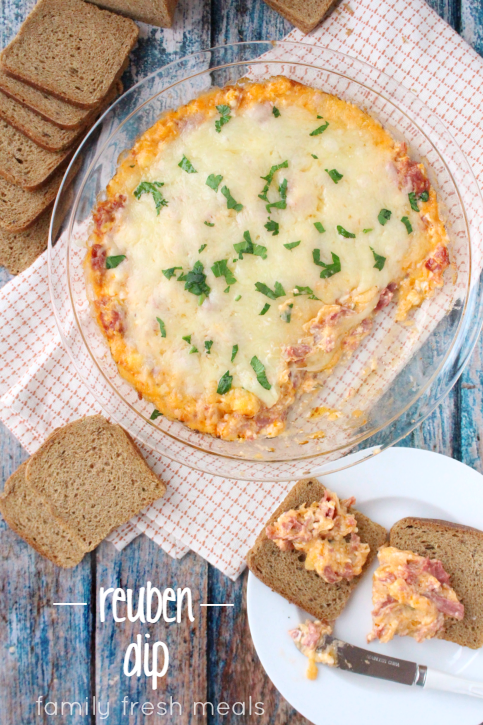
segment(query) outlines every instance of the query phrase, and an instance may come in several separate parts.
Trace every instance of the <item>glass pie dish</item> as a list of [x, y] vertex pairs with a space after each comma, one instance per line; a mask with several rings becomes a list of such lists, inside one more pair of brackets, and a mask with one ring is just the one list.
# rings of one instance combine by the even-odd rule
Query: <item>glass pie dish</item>
[[[69, 170], [80, 168], [72, 181], [67, 173], [55, 204], [49, 246], [49, 281], [55, 317], [63, 343], [81, 379], [109, 417], [122, 425], [132, 436], [165, 457], [207, 473], [235, 479], [266, 481], [289, 480], [336, 471], [361, 460], [397, 442], [427, 417], [452, 387], [472, 351], [483, 320], [480, 249], [483, 241], [483, 200], [468, 162], [440, 120], [413, 94], [381, 72], [353, 58], [327, 49], [298, 43], [264, 41], [230, 45], [200, 52], [157, 70], [128, 91], [101, 118], [82, 142]], [[446, 271], [444, 287], [415, 310], [409, 324], [395, 324], [393, 304], [378, 313], [375, 333], [365, 339], [350, 360], [340, 363], [312, 393], [301, 396], [290, 410], [286, 430], [276, 438], [262, 438], [252, 441], [226, 441], [192, 430], [181, 423], [161, 417], [151, 421], [152, 404], [140, 398], [135, 390], [121, 377], [91, 311], [86, 292], [83, 263], [92, 209], [115, 173], [120, 156], [166, 111], [174, 109], [215, 86], [222, 87], [243, 78], [261, 79], [283, 75], [352, 102], [378, 120], [398, 142], [406, 141], [410, 158], [425, 163], [432, 186], [436, 189], [450, 240], [451, 268]]]

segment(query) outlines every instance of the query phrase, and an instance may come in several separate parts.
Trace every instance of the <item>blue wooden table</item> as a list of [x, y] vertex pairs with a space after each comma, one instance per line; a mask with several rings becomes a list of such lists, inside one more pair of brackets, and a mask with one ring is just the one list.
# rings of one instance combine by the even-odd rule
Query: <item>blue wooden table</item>
[[[72, 571], [59, 570], [34, 552], [0, 521], [0, 725], [31, 725], [39, 723], [121, 723], [170, 722], [186, 725], [203, 721], [210, 724], [255, 722], [261, 725], [301, 725], [308, 722], [287, 704], [267, 679], [252, 646], [246, 616], [246, 574], [234, 584], [194, 553], [176, 563], [144, 535], [119, 554], [108, 542], [103, 544]], [[146, 26], [124, 78], [125, 88], [159, 66], [203, 48], [245, 40], [280, 39], [293, 27], [259, 0], [180, 0], [173, 34]], [[402, 443], [432, 450], [457, 458], [482, 472], [483, 348], [481, 340], [466, 371], [449, 396], [427, 421]], [[192, 624], [185, 621], [178, 625], [99, 622], [97, 596], [100, 586], [139, 589], [149, 579], [161, 588], [189, 586], [202, 602], [234, 602], [234, 608], [209, 610]], [[166, 641], [173, 659], [165, 683], [154, 693], [146, 678], [126, 678], [122, 671], [123, 655], [129, 643], [140, 633], [149, 632], [152, 640]], [[483, 55], [483, 0], [430, 0], [430, 5]], [[229, 702], [250, 700], [265, 702], [265, 716], [212, 715], [193, 717], [192, 701]], [[0, 0], [0, 47], [4, 47], [16, 33], [35, 0]], [[5, 428], [0, 430], [2, 484], [28, 455]], [[89, 715], [55, 716], [37, 712], [35, 703], [41, 695], [45, 701], [76, 701], [89, 704]], [[183, 706], [183, 716], [144, 716], [139, 709], [143, 702], [169, 701], [170, 696]], [[108, 699], [111, 706], [108, 720], [91, 714], [94, 694], [103, 712]], [[130, 702], [139, 703], [131, 715], [123, 714], [122, 699], [127, 696]], [[87, 602], [87, 607], [51, 607], [51, 602]], [[8, 283], [10, 276], [0, 268], [0, 285]]]

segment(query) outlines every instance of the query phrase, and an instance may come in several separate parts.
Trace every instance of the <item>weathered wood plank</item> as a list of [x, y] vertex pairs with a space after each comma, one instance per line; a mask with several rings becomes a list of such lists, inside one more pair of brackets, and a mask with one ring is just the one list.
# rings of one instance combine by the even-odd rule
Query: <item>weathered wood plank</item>
[[[0, 668], [0, 722], [4, 725], [30, 725], [34, 722], [46, 725], [51, 722], [56, 706], [60, 714], [61, 702], [77, 702], [84, 706], [91, 693], [90, 670], [90, 645], [92, 628], [90, 560], [89, 556], [73, 571], [59, 569], [38, 555], [2, 522], [0, 533], [0, 641], [1, 645]], [[86, 602], [86, 607], [54, 607], [52, 602]], [[77, 712], [68, 722], [79, 725], [87, 720]], [[43, 698], [43, 707], [35, 704], [39, 697]], [[69, 709], [66, 704], [64, 712], [68, 715]]]
[[210, 567], [208, 595], [211, 602], [224, 603], [234, 603], [235, 607], [215, 609], [208, 613], [209, 701], [214, 703], [227, 702], [232, 708], [234, 703], [245, 703], [248, 709], [249, 698], [252, 697], [252, 708], [257, 701], [263, 703], [264, 714], [260, 716], [242, 717], [232, 711], [225, 715], [216, 714], [209, 721], [210, 725], [237, 725], [241, 722], [256, 722], [261, 725], [309, 725], [309, 721], [295, 711], [278, 692], [267, 676], [257, 656], [251, 639], [246, 612], [246, 585], [248, 576], [246, 572], [234, 583], [214, 569]]
[[468, 43], [470, 43], [479, 54], [483, 56], [483, 5], [481, 0], [461, 0], [461, 25], [460, 32]]
[[212, 0], [212, 29], [211, 38], [213, 46], [245, 41], [258, 40], [278, 40], [282, 38], [293, 28], [292, 24], [270, 8], [261, 0], [256, 0], [252, 2], [245, 0], [234, 0], [230, 3], [223, 0]]
[[[167, 723], [173, 721], [186, 725], [200, 721], [192, 716], [192, 702], [207, 700], [206, 661], [206, 613], [199, 606], [199, 602], [206, 602], [208, 565], [203, 559], [191, 553], [179, 561], [172, 559], [147, 537], [141, 536], [123, 552], [117, 552], [111, 544], [104, 543], [97, 550], [97, 592], [100, 587], [131, 588], [135, 593], [149, 581], [161, 591], [166, 588], [189, 587], [192, 591], [195, 622], [191, 624], [185, 616], [180, 623], [165, 623], [162, 619], [155, 624], [135, 622], [113, 623], [110, 604], [106, 609], [106, 623], [99, 622], [99, 601], [96, 621], [95, 644], [96, 693], [103, 710], [110, 701], [110, 722], [117, 723], [128, 721], [122, 712], [131, 713], [131, 703], [139, 703], [128, 717], [130, 725], [145, 723], [145, 716], [140, 709], [144, 703], [170, 702], [170, 696], [183, 707], [181, 717], [177, 706], [173, 708], [173, 718], [166, 718]], [[138, 634], [150, 634], [149, 642], [163, 641], [168, 647], [170, 655], [169, 670], [154, 692], [149, 678], [126, 677], [123, 672], [124, 655], [129, 644], [135, 641]], [[123, 697], [128, 697], [128, 704], [123, 706]]]
[[460, 20], [461, 13], [460, 8], [460, 0], [427, 0], [428, 4], [457, 31], [459, 32]]
[[[98, 548], [96, 554], [96, 587], [119, 587], [138, 589], [150, 581], [161, 590], [167, 587], [190, 587], [196, 600], [195, 611], [196, 621], [192, 624], [185, 620], [180, 624], [166, 624], [162, 621], [156, 624], [116, 624], [108, 620], [103, 624], [96, 621], [95, 650], [96, 693], [101, 703], [110, 700], [112, 722], [117, 723], [124, 721], [122, 698], [127, 695], [129, 702], [140, 702], [129, 717], [129, 724], [143, 723], [146, 717], [139, 708], [146, 702], [156, 703], [172, 699], [182, 705], [182, 716], [177, 715], [179, 711], [176, 706], [171, 720], [187, 725], [200, 720], [192, 716], [192, 702], [207, 701], [206, 631], [206, 613], [198, 605], [199, 601], [206, 602], [208, 564], [192, 553], [180, 561], [174, 561], [146, 536], [141, 536], [120, 553], [107, 543]], [[211, 6], [209, 0], [180, 0], [176, 11], [174, 27], [169, 31], [142, 25], [138, 45], [132, 54], [131, 65], [122, 78], [126, 88], [165, 64], [211, 46], [210, 28]], [[127, 678], [123, 673], [123, 660], [126, 649], [138, 634], [150, 633], [150, 642], [165, 641], [172, 657], [169, 671], [156, 692], [144, 676]]]
[[[0, 631], [1, 654], [0, 661], [0, 721], [3, 725], [41, 723], [51, 723], [55, 705], [38, 712], [36, 702], [41, 695], [44, 704], [50, 701], [56, 703], [77, 701], [83, 706], [91, 694], [90, 667], [90, 649], [92, 626], [90, 556], [73, 571], [60, 570], [41, 557], [6, 526], [3, 520], [0, 524], [0, 596], [1, 600]], [[0, 9], [0, 48], [4, 46], [13, 38], [26, 15], [35, 4], [35, 0], [3, 0]], [[18, 442], [4, 426], [0, 426], [1, 488], [9, 475], [28, 457]], [[86, 607], [53, 607], [52, 602], [86, 602]], [[65, 720], [75, 724], [86, 723], [86, 717], [77, 713]], [[6, 284], [12, 276], [0, 269], [0, 286]], [[64, 713], [69, 714], [69, 706], [65, 706]]]

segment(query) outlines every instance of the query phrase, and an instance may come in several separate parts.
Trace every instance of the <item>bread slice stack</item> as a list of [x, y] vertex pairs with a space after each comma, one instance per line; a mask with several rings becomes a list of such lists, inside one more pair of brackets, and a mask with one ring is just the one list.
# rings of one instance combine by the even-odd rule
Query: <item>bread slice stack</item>
[[120, 426], [109, 423], [100, 415], [83, 418], [55, 431], [44, 443], [39, 450], [8, 479], [0, 499], [0, 510], [7, 524], [38, 552], [59, 566], [67, 568], [77, 565], [86, 553], [93, 550], [114, 528], [126, 522], [142, 509], [164, 495], [167, 487], [148, 467], [129, 435]]
[[265, 584], [285, 598], [320, 620], [334, 620], [341, 614], [352, 592], [374, 560], [378, 549], [386, 541], [387, 533], [384, 528], [356, 510], [350, 509], [357, 521], [358, 533], [362, 542], [369, 545], [370, 551], [361, 575], [336, 583], [327, 583], [314, 571], [306, 570], [304, 563], [305, 557], [298, 550], [282, 551], [266, 534], [266, 527], [274, 522], [286, 511], [297, 508], [303, 504], [309, 505], [324, 498], [325, 487], [316, 479], [311, 478], [298, 482], [267, 522], [247, 556], [247, 564], [252, 573]]
[[26, 268], [47, 246], [50, 210], [62, 180], [64, 171], [78, 144], [95, 120], [113, 101], [122, 90], [120, 77], [128, 62], [129, 54], [137, 40], [138, 28], [132, 20], [101, 9], [83, 0], [39, 0], [16, 36], [0, 55], [0, 262], [15, 274]]

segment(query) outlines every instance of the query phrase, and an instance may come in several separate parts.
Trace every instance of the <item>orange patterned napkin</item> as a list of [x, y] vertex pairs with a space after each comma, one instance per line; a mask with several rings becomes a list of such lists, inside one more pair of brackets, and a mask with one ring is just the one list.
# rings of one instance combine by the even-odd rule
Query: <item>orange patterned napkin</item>
[[[295, 29], [286, 39], [327, 47], [356, 57], [383, 71], [416, 93], [442, 120], [455, 137], [471, 164], [479, 182], [483, 187], [483, 157], [481, 153], [483, 134], [483, 60], [422, 0], [352, 0], [339, 6], [319, 28], [307, 36]], [[46, 254], [0, 291], [0, 323], [3, 335], [0, 344], [0, 418], [17, 437], [31, 454], [53, 429], [83, 415], [99, 412], [97, 403], [76, 375], [58, 337], [50, 304]], [[262, 484], [255, 482], [237, 482], [200, 473], [163, 458], [141, 446], [148, 463], [168, 484], [168, 494], [109, 537], [117, 548], [121, 548], [142, 531], [172, 556], [181, 557], [191, 548], [234, 580], [243, 571], [245, 554], [265, 521], [293, 484]]]

